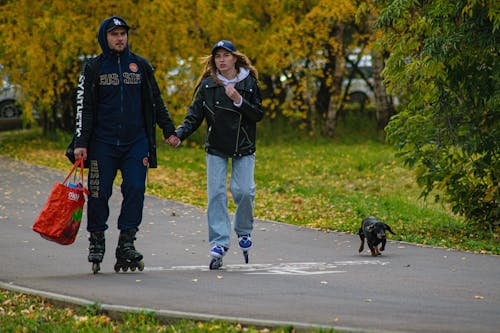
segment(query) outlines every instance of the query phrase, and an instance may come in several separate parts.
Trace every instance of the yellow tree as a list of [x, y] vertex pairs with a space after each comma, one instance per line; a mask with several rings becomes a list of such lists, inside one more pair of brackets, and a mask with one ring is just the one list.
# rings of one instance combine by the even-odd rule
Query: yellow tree
[[[226, 27], [229, 32], [235, 17], [230, 17], [226, 21], [227, 8], [233, 6], [232, 1], [221, 2], [188, 0], [184, 1], [135, 0], [121, 1], [75, 0], [70, 2], [62, 0], [13, 0], [0, 3], [0, 37], [2, 44], [0, 51], [0, 61], [4, 74], [8, 75], [11, 81], [20, 87], [26, 110], [31, 110], [31, 105], [36, 106], [46, 133], [58, 127], [71, 130], [74, 125], [74, 90], [84, 57], [96, 55], [101, 52], [97, 39], [98, 27], [104, 18], [114, 15], [122, 16], [132, 27], [129, 40], [132, 51], [144, 56], [152, 62], [156, 69], [156, 74], [168, 106], [173, 107], [174, 111], [183, 114], [185, 110], [175, 111], [189, 103], [195, 77], [199, 71], [199, 57], [210, 52], [211, 45], [219, 38], [236, 35], [227, 35], [214, 18], [220, 16], [220, 22], [227, 22]], [[34, 121], [29, 111], [24, 116], [27, 122]]]
[[350, 0], [284, 1], [271, 0], [258, 2], [249, 0], [238, 2], [239, 17], [250, 17], [254, 23], [255, 32], [249, 31], [245, 33], [254, 45], [249, 45], [250, 55], [255, 58], [262, 72], [267, 96], [266, 105], [273, 118], [282, 115], [289, 118], [296, 119], [313, 131], [320, 130], [329, 136], [333, 135], [337, 117], [345, 99], [342, 83], [346, 73], [344, 66], [346, 55], [356, 47], [370, 48], [376, 35], [372, 32], [370, 18], [376, 15], [376, 7], [373, 1], [360, 1]]
[[62, 122], [67, 127], [74, 122], [73, 118], [62, 110], [67, 109], [74, 101], [72, 89], [76, 83], [76, 79], [81, 67], [81, 57], [98, 53], [98, 45], [96, 41], [96, 32], [101, 20], [105, 17], [119, 12], [118, 8], [129, 8], [133, 5], [133, 1], [120, 1], [120, 7], [113, 3], [103, 6], [101, 1], [92, 0], [86, 1], [57, 1], [20, 0], [5, 2], [1, 5], [0, 18], [0, 35], [2, 42], [2, 49], [0, 53], [0, 61], [12, 81], [21, 87], [21, 92], [26, 109], [25, 120], [29, 122], [33, 120], [29, 111], [32, 105], [36, 107], [46, 131], [52, 130]]
[[[157, 69], [156, 74], [166, 102], [174, 115], [182, 116], [193, 92], [193, 83], [200, 70], [200, 57], [209, 53], [213, 44], [220, 39], [230, 39], [251, 58], [259, 70], [268, 114], [272, 117], [289, 117], [307, 125], [312, 129], [322, 128], [331, 136], [342, 102], [341, 84], [344, 73], [344, 58], [349, 49], [360, 44], [368, 44], [372, 37], [363, 19], [373, 14], [374, 8], [370, 1], [350, 0], [310, 0], [306, 1], [278, 0], [241, 0], [237, 2], [230, 0], [179, 0], [171, 1], [149, 0], [103, 1], [91, 0], [76, 0], [69, 2], [62, 0], [6, 0], [0, 6], [0, 36], [3, 46], [0, 50], [0, 62], [12, 81], [21, 87], [26, 105], [36, 105], [46, 132], [58, 127], [72, 129], [73, 123], [74, 90], [83, 57], [100, 53], [96, 35], [100, 22], [111, 15], [123, 16], [132, 27], [129, 40], [133, 51], [148, 58]], [[26, 120], [32, 119], [27, 112]]]

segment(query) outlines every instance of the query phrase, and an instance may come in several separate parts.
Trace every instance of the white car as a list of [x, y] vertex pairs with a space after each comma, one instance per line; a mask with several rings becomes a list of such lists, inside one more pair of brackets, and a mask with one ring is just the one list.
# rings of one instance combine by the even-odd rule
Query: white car
[[[358, 63], [359, 50], [356, 50], [348, 56], [350, 61], [347, 61], [345, 64], [348, 76], [353, 74], [350, 84], [348, 78], [342, 82], [342, 88], [344, 92], [349, 83], [349, 88], [347, 91], [347, 103], [358, 103], [362, 106], [369, 104], [375, 105], [375, 95], [373, 90], [374, 82], [372, 67], [372, 57], [370, 54], [362, 55]], [[359, 73], [350, 73], [353, 69], [350, 62], [357, 63], [358, 68], [362, 75]], [[400, 105], [397, 96], [390, 96], [391, 99], [394, 106]]]
[[[348, 79], [344, 80], [342, 83], [342, 88], [344, 91], [349, 83], [349, 88], [347, 92], [347, 101], [350, 103], [358, 103], [362, 105], [369, 103], [373, 104], [375, 100], [374, 93], [370, 85], [373, 86], [372, 63], [371, 55], [367, 54], [368, 55], [362, 55], [358, 63], [358, 68], [364, 74], [364, 78], [358, 73], [354, 73], [350, 83]], [[357, 60], [359, 50], [357, 50], [348, 56], [352, 62], [356, 62]], [[353, 69], [349, 62], [348, 61], [345, 65], [349, 76]], [[365, 77], [368, 81], [368, 84], [365, 80]]]

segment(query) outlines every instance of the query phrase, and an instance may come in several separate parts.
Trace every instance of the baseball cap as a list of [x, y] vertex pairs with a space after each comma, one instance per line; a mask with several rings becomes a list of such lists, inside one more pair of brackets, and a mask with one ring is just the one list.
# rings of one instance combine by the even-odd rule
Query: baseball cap
[[128, 31], [130, 28], [122, 18], [118, 17], [113, 17], [108, 23], [106, 27], [106, 31], [109, 32], [119, 27], [123, 27]]
[[231, 41], [227, 40], [221, 40], [214, 45], [212, 49], [212, 54], [214, 54], [214, 53], [217, 49], [222, 48], [230, 52], [235, 52], [236, 50], [235, 46], [234, 45]]

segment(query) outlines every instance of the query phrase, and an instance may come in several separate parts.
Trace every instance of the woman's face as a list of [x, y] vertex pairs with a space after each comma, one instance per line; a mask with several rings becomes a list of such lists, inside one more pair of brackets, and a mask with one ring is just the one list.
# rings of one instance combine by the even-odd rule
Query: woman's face
[[232, 53], [222, 48], [218, 50], [217, 49], [214, 55], [214, 59], [217, 69], [222, 73], [235, 69], [235, 66], [237, 59]]

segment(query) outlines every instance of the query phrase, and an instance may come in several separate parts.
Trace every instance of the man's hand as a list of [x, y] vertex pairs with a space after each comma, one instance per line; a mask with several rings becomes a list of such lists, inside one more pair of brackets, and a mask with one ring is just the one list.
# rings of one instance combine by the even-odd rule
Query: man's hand
[[181, 142], [179, 138], [175, 135], [171, 135], [169, 138], [165, 139], [165, 142], [171, 146], [171, 147], [175, 148], [180, 145]]
[[87, 148], [79, 147], [80, 148], [75, 148], [74, 151], [75, 160], [78, 160], [83, 157], [85, 161], [87, 158]]

